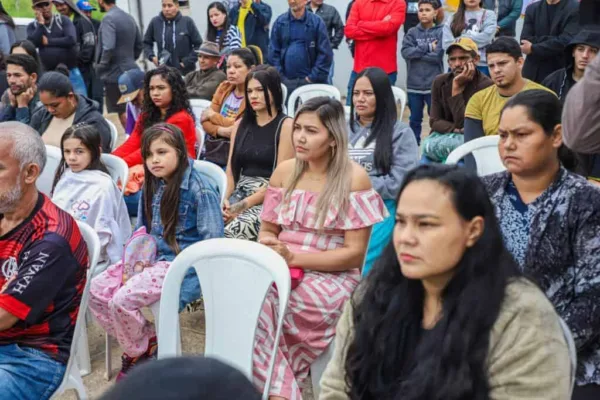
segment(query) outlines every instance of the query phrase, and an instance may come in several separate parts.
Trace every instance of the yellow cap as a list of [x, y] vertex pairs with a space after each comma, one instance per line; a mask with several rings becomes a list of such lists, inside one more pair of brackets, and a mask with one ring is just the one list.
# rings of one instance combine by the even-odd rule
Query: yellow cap
[[466, 51], [478, 53], [478, 47], [476, 43], [471, 39], [466, 37], [461, 37], [454, 40], [445, 53], [449, 54], [453, 47], [458, 47]]

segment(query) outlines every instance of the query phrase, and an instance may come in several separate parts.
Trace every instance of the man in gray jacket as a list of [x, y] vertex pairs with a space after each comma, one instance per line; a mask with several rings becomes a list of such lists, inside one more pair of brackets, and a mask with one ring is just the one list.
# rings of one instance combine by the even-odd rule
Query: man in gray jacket
[[96, 71], [99, 77], [104, 83], [106, 99], [106, 108], [109, 113], [118, 112], [122, 126], [126, 126], [126, 109], [125, 104], [117, 104], [121, 95], [118, 85], [118, 78], [124, 72], [137, 67], [136, 61], [142, 52], [142, 39], [140, 31], [134, 19], [115, 4], [116, 0], [99, 0], [99, 8], [106, 14], [102, 21], [99, 32], [99, 42], [96, 52]]

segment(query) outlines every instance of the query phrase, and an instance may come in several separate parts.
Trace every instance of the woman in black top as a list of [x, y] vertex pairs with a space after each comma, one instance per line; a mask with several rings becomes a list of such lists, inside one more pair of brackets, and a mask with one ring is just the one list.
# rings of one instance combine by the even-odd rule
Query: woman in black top
[[260, 214], [268, 181], [275, 167], [281, 162], [294, 157], [294, 151], [292, 141], [292, 120], [282, 112], [283, 97], [280, 78], [276, 69], [262, 64], [249, 73], [246, 79], [246, 104], [251, 106], [246, 107], [243, 118], [239, 121], [232, 132], [229, 158], [226, 171], [228, 180], [225, 203], [223, 209], [223, 216], [225, 224], [225, 237], [256, 241], [260, 227]]

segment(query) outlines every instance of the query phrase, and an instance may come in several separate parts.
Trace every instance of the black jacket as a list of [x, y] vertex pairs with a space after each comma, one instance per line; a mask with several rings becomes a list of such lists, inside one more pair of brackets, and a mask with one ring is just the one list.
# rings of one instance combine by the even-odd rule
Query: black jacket
[[[184, 16], [180, 13], [171, 21], [167, 20], [162, 13], [152, 19], [144, 36], [143, 44], [144, 46], [144, 54], [151, 62], [154, 57], [161, 58], [161, 52], [166, 49], [170, 54], [170, 58], [167, 64], [180, 70], [183, 75], [195, 70], [197, 59], [197, 55], [194, 50], [199, 49], [202, 43], [202, 38], [194, 22], [190, 17]], [[154, 51], [154, 42], [157, 46], [157, 52]], [[185, 64], [182, 69], [180, 63]]]
[[576, 46], [582, 44], [588, 45], [600, 49], [600, 32], [588, 30], [583, 30], [577, 34], [565, 49], [564, 55], [566, 68], [558, 70], [551, 74], [543, 81], [543, 85], [555, 92], [563, 104], [569, 91], [576, 83], [573, 77], [574, 66], [575, 60], [573, 56], [573, 51]]
[[578, 17], [578, 0], [561, 0], [558, 4], [552, 21], [549, 25], [549, 6], [546, 1], [540, 1], [533, 3], [526, 8], [525, 20], [520, 40], [529, 40], [532, 44], [532, 53], [527, 55], [523, 71], [523, 77], [540, 83], [551, 73], [564, 67], [564, 58], [563, 53], [565, 48], [576, 34], [579, 28]]
[[[323, 4], [317, 9], [316, 14], [324, 21], [329, 37], [332, 49], [337, 49], [341, 43], [344, 37], [344, 25], [340, 16], [336, 8], [327, 4]], [[307, 10], [312, 13], [312, 9], [308, 3]]]
[[[78, 99], [78, 104], [75, 112], [75, 116], [73, 121], [73, 125], [84, 122], [96, 128], [99, 132], [101, 137], [102, 149], [103, 153], [111, 153], [111, 148], [110, 144], [111, 140], [111, 133], [110, 128], [103, 116], [98, 110], [98, 103], [82, 95], [77, 95]], [[46, 108], [42, 106], [37, 108], [31, 118], [30, 125], [33, 128], [41, 135], [46, 131], [53, 117]]]
[[75, 15], [73, 19], [73, 23], [75, 26], [77, 34], [77, 40], [79, 52], [78, 53], [78, 67], [84, 70], [91, 69], [93, 65], [96, 48], [97, 39], [94, 27], [92, 23], [87, 17], [80, 15], [75, 10]]
[[[74, 24], [69, 18], [59, 14], [55, 14], [52, 19], [49, 26], [42, 25], [35, 20], [28, 25], [27, 30], [27, 40], [31, 41], [38, 49], [41, 61], [45, 70], [50, 71], [54, 70], [59, 63], [65, 64], [70, 69], [77, 67], [77, 33]], [[48, 44], [44, 46], [43, 41], [44, 35], [48, 40]]]

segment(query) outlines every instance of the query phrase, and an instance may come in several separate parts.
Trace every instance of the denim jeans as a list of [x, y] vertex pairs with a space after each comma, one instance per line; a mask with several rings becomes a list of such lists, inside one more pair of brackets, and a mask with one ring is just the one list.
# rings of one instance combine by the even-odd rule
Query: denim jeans
[[201, 290], [198, 277], [194, 268], [190, 268], [187, 272], [182, 283], [180, 294], [180, 299], [179, 312], [183, 311], [186, 305], [194, 301], [199, 299], [201, 296]]
[[490, 77], [489, 67], [486, 65], [478, 65], [476, 68], [482, 73], [489, 77]]
[[407, 93], [408, 104], [410, 111], [410, 126], [414, 133], [418, 144], [420, 145], [421, 140], [421, 136], [423, 115], [423, 110], [425, 105], [427, 105], [428, 113], [429, 114], [431, 106], [431, 94], [427, 94], [411, 93]]
[[[352, 93], [354, 85], [358, 75], [359, 74], [353, 71], [352, 70], [350, 77], [348, 85], [348, 92], [346, 101], [346, 105], [349, 106], [351, 105]], [[397, 72], [393, 72], [395, 73], [388, 74], [388, 77], [391, 85], [394, 86], [396, 82], [397, 78]]]
[[124, 196], [124, 200], [127, 207], [128, 213], [130, 217], [137, 217], [138, 211], [139, 201], [140, 203], [142, 191], [141, 190], [137, 192], [127, 196]]
[[0, 346], [0, 400], [48, 400], [60, 385], [66, 370], [66, 366], [39, 350], [28, 347], [23, 347], [14, 344]]

